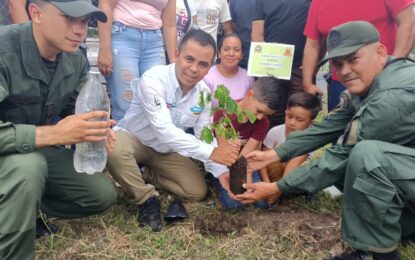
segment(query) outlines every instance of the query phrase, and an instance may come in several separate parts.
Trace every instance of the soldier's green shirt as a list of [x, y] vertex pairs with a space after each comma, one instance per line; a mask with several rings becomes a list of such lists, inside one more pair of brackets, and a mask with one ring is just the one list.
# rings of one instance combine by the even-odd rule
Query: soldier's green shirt
[[[338, 181], [340, 177], [335, 174], [343, 174], [346, 166], [349, 153], [356, 143], [365, 140], [379, 140], [415, 149], [415, 64], [408, 60], [399, 60], [389, 57], [388, 62], [383, 71], [375, 77], [367, 97], [361, 97], [349, 94], [346, 90], [342, 95], [340, 105], [333, 112], [329, 113], [321, 123], [316, 123], [306, 130], [290, 134], [285, 143], [275, 149], [282, 161], [313, 151], [326, 144], [337, 140], [336, 144], [326, 150], [324, 156], [318, 161], [319, 167], [324, 168], [334, 174], [315, 171], [311, 175], [306, 172], [289, 175], [278, 183], [278, 187], [285, 193], [289, 193], [301, 190], [308, 185], [312, 186], [311, 190], [318, 190], [331, 185]], [[306, 170], [301, 167], [291, 172], [293, 173]]]
[[35, 127], [50, 124], [58, 116], [62, 118], [73, 113], [76, 98], [79, 92], [87, 78], [87, 62], [80, 50], [73, 54], [60, 53], [55, 73], [52, 77], [40, 56], [32, 31], [32, 22], [23, 24], [0, 27], [0, 150], [0, 154], [21, 153], [32, 152], [35, 148]]

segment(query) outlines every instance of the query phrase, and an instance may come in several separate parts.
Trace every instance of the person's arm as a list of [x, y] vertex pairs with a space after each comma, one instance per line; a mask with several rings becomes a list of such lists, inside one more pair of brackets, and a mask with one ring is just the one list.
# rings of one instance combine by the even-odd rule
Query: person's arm
[[250, 152], [261, 149], [260, 148], [261, 142], [253, 138], [249, 138], [247, 142], [243, 147], [240, 153], [241, 156], [245, 156]]
[[[220, 146], [216, 147], [213, 145], [205, 143], [200, 140], [194, 135], [185, 133], [182, 129], [179, 128], [173, 123], [170, 112], [165, 101], [165, 86], [159, 80], [154, 78], [151, 76], [145, 74], [140, 80], [138, 91], [136, 95], [143, 107], [145, 115], [149, 118], [151, 118], [150, 123], [155, 136], [159, 139], [160, 142], [167, 146], [173, 151], [178, 153], [186, 157], [194, 158], [204, 162], [210, 159], [222, 164], [227, 165], [234, 163], [238, 156], [238, 147], [229, 142]], [[206, 106], [204, 110], [209, 110], [210, 106]], [[191, 111], [186, 112], [191, 114]]]
[[255, 0], [254, 8], [253, 12], [252, 21], [251, 42], [264, 42], [265, 40], [264, 36], [265, 24], [265, 17], [266, 19], [264, 12], [264, 0]]
[[[267, 182], [269, 183], [270, 181], [268, 169], [267, 167], [264, 167], [259, 170], [261, 179], [263, 182]], [[262, 150], [263, 151], [267, 151], [272, 150], [272, 149], [263, 145]]]
[[293, 169], [297, 168], [305, 161], [306, 161], [308, 155], [303, 155], [296, 157], [288, 161], [288, 162], [284, 170], [283, 177], [287, 176]]
[[[260, 150], [261, 142], [253, 138], [249, 138], [247, 142], [243, 147], [240, 153], [240, 156], [244, 156], [245, 157], [248, 153], [256, 150]], [[252, 175], [253, 173], [251, 171], [247, 171], [247, 183], [252, 183]]]
[[[374, 140], [403, 145], [410, 143], [410, 147], [415, 141], [412, 128], [415, 123], [415, 107], [413, 101], [415, 97], [414, 93], [410, 90], [402, 88], [403, 89], [392, 89], [385, 91], [368, 101], [366, 109], [362, 112], [360, 116], [355, 119], [360, 127], [359, 132], [359, 137], [364, 140]], [[404, 86], [408, 84], [406, 80], [413, 70], [396, 69], [382, 75], [380, 81], [387, 81], [389, 85]], [[386, 69], [392, 69], [393, 64]], [[412, 62], [408, 62], [408, 68]]]
[[77, 116], [70, 116], [58, 122], [58, 124], [51, 126], [38, 126], [23, 124], [14, 124], [10, 122], [4, 122], [0, 121], [0, 154], [15, 153], [26, 153], [31, 152], [38, 148], [55, 145], [75, 144], [81, 142], [94, 142], [106, 140], [106, 137], [108, 133], [108, 128], [116, 123], [113, 121], [91, 121], [89, 119], [106, 117], [109, 113], [102, 111], [95, 111], [89, 113]]
[[56, 125], [50, 126], [42, 126], [36, 127], [35, 136], [35, 147], [39, 148], [49, 146], [56, 145], [75, 144], [81, 142], [97, 142], [106, 140], [109, 128], [116, 123], [113, 121], [92, 121], [92, 119], [97, 118], [108, 117], [108, 112], [102, 111], [94, 111], [85, 114], [69, 116], [59, 121]]
[[170, 63], [174, 63], [176, 58], [175, 56], [175, 52], [177, 47], [177, 38], [176, 15], [176, 0], [169, 0], [165, 8], [163, 9], [161, 17], [162, 19], [162, 25], [163, 35], [167, 53]]
[[228, 142], [225, 137], [217, 136], [216, 139], [217, 139], [217, 143], [220, 144]]
[[415, 14], [414, 5], [410, 5], [400, 12], [395, 19], [398, 26], [395, 42], [395, 46], [392, 55], [396, 57], [407, 57], [413, 48], [415, 40]]
[[232, 24], [232, 20], [229, 6], [228, 2], [225, 0], [221, 0], [220, 6], [220, 10], [219, 19], [220, 23], [222, 23], [223, 32], [225, 33], [229, 33], [233, 32]]
[[11, 23], [15, 24], [20, 23], [24, 23], [30, 20], [25, 8], [27, 0], [7, 0], [9, 16], [10, 16]]
[[[54, 145], [73, 144], [84, 141], [100, 141], [105, 140], [108, 132], [108, 128], [116, 123], [111, 120], [105, 122], [101, 121], [88, 121], [93, 118], [97, 118], [108, 117], [108, 113], [103, 111], [97, 111], [86, 114], [77, 116], [70, 116], [63, 119], [57, 124], [52, 126], [38, 126], [21, 123], [25, 121], [15, 122], [4, 122], [0, 121], [0, 154], [23, 153], [28, 153], [33, 151], [37, 148]], [[9, 96], [10, 90], [14, 88], [13, 83], [9, 76], [13, 68], [3, 64], [3, 60], [0, 60], [0, 107]], [[87, 78], [86, 61], [81, 63], [86, 65], [82, 71], [82, 75], [79, 80], [78, 85], [74, 93], [75, 96]], [[65, 106], [67, 112], [74, 111], [73, 107]]]
[[320, 41], [311, 39], [312, 38], [307, 37], [304, 49], [304, 53], [303, 57], [302, 68], [303, 81], [304, 91], [313, 94], [318, 94], [322, 95], [323, 94], [319, 87], [314, 84], [313, 80], [316, 73], [316, 65], [318, 61], [320, 52]]
[[224, 33], [232, 33], [234, 30], [232, 26], [232, 22], [231, 21], [227, 21], [223, 23], [222, 24]]
[[321, 123], [315, 122], [308, 128], [302, 131], [296, 131], [288, 135], [286, 142], [277, 147], [275, 150], [282, 161], [287, 161], [293, 158], [313, 151], [331, 142], [335, 141], [343, 134], [345, 129], [355, 113], [355, 108], [353, 104], [352, 96], [347, 92], [343, 92], [340, 98], [340, 102], [341, 106], [337, 108], [328, 114]]
[[[292, 158], [311, 152], [325, 145], [326, 144], [336, 140], [339, 136], [343, 134], [344, 130], [354, 114], [355, 110], [351, 100], [340, 103], [348, 104], [347, 106], [336, 108], [333, 112], [329, 113], [321, 123], [315, 123], [310, 127], [303, 131], [297, 131], [290, 134], [285, 142], [273, 150], [265, 151], [254, 151], [246, 155], [248, 166], [251, 171], [258, 170], [273, 162], [280, 161], [287, 161]], [[341, 99], [350, 99], [350, 94], [343, 92]]]
[[111, 35], [113, 19], [113, 10], [117, 0], [99, 0], [99, 8], [105, 13], [107, 17], [107, 23], [98, 22], [99, 47], [99, 50], [97, 64], [102, 75], [107, 76], [112, 72], [113, 62], [111, 44]]
[[251, 41], [254, 42], [264, 42], [264, 20], [254, 20], [252, 23]]
[[[11, 153], [25, 153], [33, 151], [35, 148], [35, 125], [14, 124], [10, 122], [4, 122], [0, 120], [0, 155]], [[2, 63], [2, 59], [0, 59], [0, 106], [9, 96], [9, 81], [7, 77], [9, 74], [9, 72]]]
[[236, 32], [237, 30], [237, 24], [235, 22], [231, 22], [231, 26], [233, 31]]
[[262, 200], [267, 200], [271, 198], [275, 201], [280, 198], [283, 193], [278, 187], [276, 182], [269, 183], [263, 182], [255, 182], [257, 183], [248, 184], [244, 184], [243, 187], [248, 190], [249, 190], [253, 191], [249, 193], [245, 193], [238, 195], [236, 195], [236, 197], [241, 203], [246, 204], [253, 203]]
[[415, 122], [413, 115], [415, 111], [415, 107], [413, 101], [415, 97], [414, 93], [408, 85], [408, 75], [412, 75], [414, 70], [406, 68], [412, 68], [409, 61], [401, 61], [390, 65], [386, 68], [387, 72], [379, 74], [375, 80], [384, 86], [396, 86], [402, 88], [391, 88], [366, 97], [364, 104], [354, 114], [350, 132], [348, 131], [347, 138], [343, 140], [344, 145], [337, 145], [327, 149], [320, 160], [314, 161], [295, 170], [278, 182], [279, 189], [286, 193], [296, 193], [304, 191], [313, 192], [320, 190], [344, 179], [344, 172], [336, 170], [345, 167], [350, 150], [355, 144], [361, 140], [376, 140], [385, 144], [396, 144], [409, 147], [414, 143], [413, 126]]
[[236, 7], [235, 7], [235, 3], [232, 1], [228, 1], [229, 3], [229, 8], [231, 16], [231, 25], [233, 32], [236, 32], [237, 28], [237, 24], [235, 20], [237, 16], [235, 8], [238, 8]]
[[80, 55], [82, 60], [80, 63], [82, 67], [80, 70], [81, 71], [77, 86], [59, 116], [64, 119], [59, 121], [56, 125], [50, 126], [44, 126], [36, 127], [36, 146], [37, 148], [53, 145], [58, 145], [75, 144], [81, 142], [87, 141], [91, 142], [107, 140], [109, 152], [112, 148], [113, 142], [115, 139], [111, 129], [108, 129], [115, 124], [115, 120], [109, 120], [105, 122], [91, 120], [95, 118], [109, 118], [108, 113], [103, 111], [87, 113], [82, 115], [74, 115], [75, 111], [75, 105], [78, 94], [88, 81], [88, 74], [87, 61], [84, 55]]

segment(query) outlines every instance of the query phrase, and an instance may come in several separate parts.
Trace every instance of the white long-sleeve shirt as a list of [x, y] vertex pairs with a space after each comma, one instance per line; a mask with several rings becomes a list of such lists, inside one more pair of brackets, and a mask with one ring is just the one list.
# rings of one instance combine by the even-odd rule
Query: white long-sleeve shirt
[[[174, 63], [169, 65], [161, 65], [155, 66], [150, 69], [140, 78], [138, 86], [133, 86], [134, 99], [124, 117], [113, 130], [118, 131], [126, 131], [133, 134], [145, 145], [161, 153], [176, 152], [186, 157], [191, 157], [204, 162], [208, 160], [215, 146], [203, 142], [198, 139], [200, 135], [202, 128], [209, 125], [211, 121], [210, 111], [211, 105], [209, 104], [203, 109], [198, 105], [198, 101], [201, 91], [211, 92], [203, 81], [199, 81], [184, 97], [176, 76]], [[185, 132], [189, 128], [194, 128], [194, 135]]]

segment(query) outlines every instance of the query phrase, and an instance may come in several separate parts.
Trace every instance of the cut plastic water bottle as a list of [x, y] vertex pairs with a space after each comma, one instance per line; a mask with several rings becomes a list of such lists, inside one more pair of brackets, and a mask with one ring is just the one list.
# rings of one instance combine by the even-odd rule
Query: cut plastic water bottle
[[[93, 111], [105, 111], [109, 112], [110, 108], [110, 102], [105, 88], [101, 83], [99, 79], [99, 72], [90, 72], [88, 80], [80, 92], [77, 98], [75, 108], [75, 115], [84, 114]], [[106, 164], [107, 158], [106, 141], [101, 141], [99, 142], [83, 142], [76, 144], [76, 147], [74, 157], [74, 167], [77, 172], [84, 172], [88, 174], [93, 174], [97, 172], [102, 172]], [[106, 121], [110, 118], [108, 117], [92, 119], [95, 121]]]

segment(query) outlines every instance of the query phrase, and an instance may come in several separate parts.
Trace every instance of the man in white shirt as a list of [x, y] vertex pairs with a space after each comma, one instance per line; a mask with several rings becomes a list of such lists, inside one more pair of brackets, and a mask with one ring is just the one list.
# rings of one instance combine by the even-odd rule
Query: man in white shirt
[[[209, 92], [209, 88], [202, 80], [210, 68], [216, 53], [215, 41], [210, 35], [201, 30], [191, 30], [183, 38], [176, 52], [176, 64], [154, 66], [144, 74], [137, 84], [133, 84], [134, 98], [125, 116], [115, 128], [116, 132], [117, 142], [108, 160], [108, 170], [124, 191], [132, 195], [139, 206], [138, 217], [141, 226], [150, 226], [153, 231], [159, 231], [161, 227], [160, 205], [155, 187], [171, 192], [183, 198], [200, 201], [205, 197], [207, 190], [202, 167], [197, 161], [205, 162], [212, 161], [230, 166], [238, 158], [239, 144], [233, 143], [226, 143], [217, 147], [203, 142], [198, 139], [203, 126], [210, 125], [210, 104], [203, 108], [198, 103], [201, 91]], [[141, 172], [138, 164], [145, 166], [145, 171]], [[185, 132], [191, 129], [194, 131], [194, 135]]]

